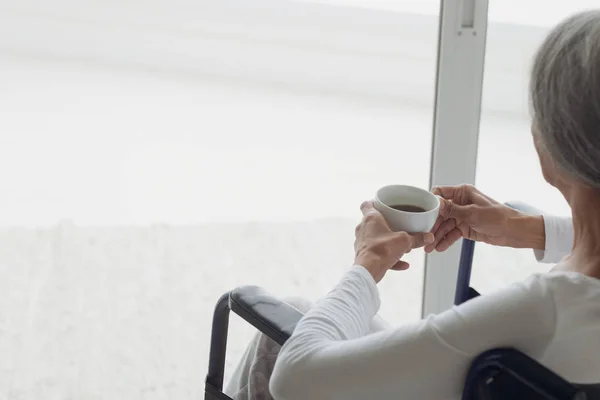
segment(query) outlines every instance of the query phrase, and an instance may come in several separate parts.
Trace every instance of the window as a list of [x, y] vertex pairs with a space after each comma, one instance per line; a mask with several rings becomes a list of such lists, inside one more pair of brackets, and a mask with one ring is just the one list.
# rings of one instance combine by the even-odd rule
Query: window
[[[0, 132], [0, 219], [3, 244], [0, 254], [0, 289], [8, 299], [0, 314], [15, 338], [5, 342], [0, 370], [9, 370], [4, 396], [30, 398], [61, 396], [85, 397], [94, 392], [113, 398], [143, 396], [150, 399], [200, 396], [206, 366], [212, 310], [219, 295], [239, 284], [258, 284], [279, 295], [300, 295], [313, 300], [327, 292], [353, 260], [353, 230], [360, 217], [358, 205], [379, 187], [392, 181], [428, 187], [437, 46], [439, 2], [430, 1], [428, 10], [410, 8], [418, 2], [396, 2], [393, 7], [349, 2], [228, 1], [76, 2], [64, 0], [42, 5], [25, 1], [0, 15], [0, 26], [11, 33], [4, 41], [8, 50], [1, 53]], [[424, 255], [413, 251], [411, 271], [390, 276], [382, 285], [383, 315], [394, 322], [420, 317]], [[239, 323], [231, 329], [229, 356], [235, 363], [252, 331]]]

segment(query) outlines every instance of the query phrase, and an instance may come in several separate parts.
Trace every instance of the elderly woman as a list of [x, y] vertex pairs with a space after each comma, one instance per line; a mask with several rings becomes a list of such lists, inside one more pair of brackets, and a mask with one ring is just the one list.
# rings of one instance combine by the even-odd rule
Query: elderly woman
[[[504, 206], [469, 186], [436, 188], [435, 192], [443, 199], [439, 219], [431, 233], [418, 235], [391, 232], [381, 216], [368, 201], [361, 207], [364, 217], [356, 232], [355, 263], [331, 292], [312, 307], [296, 301], [306, 312], [292, 336], [281, 349], [267, 338], [259, 336], [252, 343], [229, 386], [229, 393], [237, 398], [301, 400], [398, 399], [459, 399], [467, 370], [474, 357], [490, 348], [508, 346], [522, 351], [571, 381], [585, 383], [600, 381], [600, 11], [588, 11], [565, 20], [550, 33], [536, 55], [531, 76], [530, 92], [533, 115], [532, 133], [545, 179], [562, 193], [572, 209], [572, 220], [526, 216]], [[443, 251], [462, 236], [496, 245], [538, 249], [537, 257], [549, 261], [570, 252], [550, 273], [531, 276], [528, 280], [414, 323], [392, 328], [376, 317], [380, 305], [377, 284], [390, 268], [403, 269], [408, 265], [398, 260], [411, 249], [426, 244], [425, 251]]]

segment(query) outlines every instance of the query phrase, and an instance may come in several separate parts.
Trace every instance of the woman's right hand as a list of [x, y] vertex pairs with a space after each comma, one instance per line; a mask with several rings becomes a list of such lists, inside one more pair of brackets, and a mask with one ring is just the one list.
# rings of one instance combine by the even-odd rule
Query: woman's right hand
[[445, 251], [461, 237], [494, 245], [522, 248], [545, 248], [545, 238], [543, 220], [541, 216], [528, 216], [497, 201], [482, 193], [472, 185], [435, 187], [432, 192], [440, 197], [440, 207], [439, 216], [432, 230], [435, 237], [434, 242], [425, 247], [425, 252], [440, 251]]

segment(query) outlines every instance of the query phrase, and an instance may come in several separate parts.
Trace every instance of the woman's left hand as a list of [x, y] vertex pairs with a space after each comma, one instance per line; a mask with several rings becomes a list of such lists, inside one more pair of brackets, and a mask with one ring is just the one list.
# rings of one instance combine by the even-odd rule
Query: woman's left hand
[[378, 283], [389, 269], [404, 270], [408, 268], [409, 264], [400, 258], [412, 249], [421, 247], [434, 241], [434, 235], [430, 233], [423, 233], [409, 234], [405, 232], [392, 232], [382, 214], [375, 209], [372, 202], [368, 201], [360, 205], [363, 216], [361, 223], [355, 229], [355, 265], [359, 265], [368, 270]]

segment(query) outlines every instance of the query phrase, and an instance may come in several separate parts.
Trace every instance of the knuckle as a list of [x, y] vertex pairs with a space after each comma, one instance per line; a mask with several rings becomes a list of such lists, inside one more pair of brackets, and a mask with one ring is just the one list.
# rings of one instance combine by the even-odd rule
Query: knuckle
[[445, 215], [446, 219], [449, 219], [454, 217], [456, 208], [453, 202], [447, 202], [445, 206]]
[[421, 236], [417, 236], [419, 237], [413, 238], [413, 240], [410, 247], [412, 249], [420, 248], [420, 247], [424, 246], [425, 242], [423, 237]]
[[367, 213], [363, 218], [364, 222], [367, 223], [371, 223], [377, 220], [377, 215], [373, 213]]
[[456, 224], [456, 220], [452, 219], [448, 221], [444, 225], [442, 232], [444, 235], [448, 232], [455, 228]]
[[467, 198], [476, 191], [475, 187], [471, 184], [466, 184], [466, 183], [458, 186], [459, 199], [460, 198], [465, 199]]
[[405, 232], [401, 232], [397, 237], [397, 244], [404, 247], [405, 248], [410, 248], [412, 244], [412, 238], [409, 234]]
[[372, 242], [367, 246], [369, 250], [369, 251], [380, 256], [381, 257], [386, 257], [390, 254], [391, 250], [391, 247], [389, 241], [385, 240], [377, 240]]

